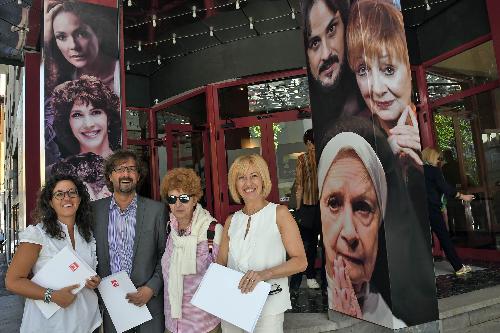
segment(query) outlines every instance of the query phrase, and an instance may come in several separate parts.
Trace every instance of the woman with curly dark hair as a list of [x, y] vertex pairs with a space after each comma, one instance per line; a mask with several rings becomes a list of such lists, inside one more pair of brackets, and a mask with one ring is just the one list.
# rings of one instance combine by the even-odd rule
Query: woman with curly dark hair
[[66, 82], [58, 87], [53, 93], [51, 103], [52, 108], [55, 112], [54, 126], [60, 150], [63, 158], [81, 153], [91, 152], [104, 158], [112, 154], [112, 152], [120, 147], [121, 131], [121, 121], [119, 112], [120, 102], [118, 96], [111, 91], [108, 87], [95, 77], [83, 75], [80, 79]]
[[[80, 285], [73, 285], [57, 290], [42, 287], [31, 281], [28, 277], [32, 271], [34, 275], [63, 248], [70, 247], [77, 253], [79, 257], [95, 270], [97, 265], [96, 252], [96, 243], [91, 231], [92, 219], [89, 195], [83, 182], [77, 178], [70, 175], [56, 175], [48, 180], [39, 195], [36, 208], [33, 214], [36, 225], [29, 225], [20, 235], [20, 244], [6, 275], [6, 288], [10, 291], [26, 298], [23, 317], [20, 332], [76, 332], [87, 333], [92, 332], [101, 325], [102, 320], [98, 307], [98, 300], [94, 289], [100, 284], [100, 278], [96, 275], [87, 280], [84, 288], [75, 295], [71, 291]], [[36, 305], [34, 300], [42, 300], [46, 303], [53, 302], [63, 308], [47, 319]]]
[[116, 25], [118, 18], [116, 9], [75, 1], [62, 1], [46, 0], [44, 4], [44, 49], [46, 53], [45, 59], [46, 79], [46, 92], [48, 96], [55, 87], [65, 81], [77, 79], [83, 74], [95, 76], [115, 92], [119, 93], [119, 85], [118, 38], [116, 32]]

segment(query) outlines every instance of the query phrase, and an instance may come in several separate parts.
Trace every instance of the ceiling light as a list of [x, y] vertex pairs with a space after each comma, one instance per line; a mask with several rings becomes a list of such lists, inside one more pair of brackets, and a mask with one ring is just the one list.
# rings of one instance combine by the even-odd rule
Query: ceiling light
[[138, 51], [140, 52], [142, 49], [142, 42], [140, 41], [138, 41]]
[[152, 23], [153, 27], [156, 27], [157, 23], [156, 22], [156, 16], [154, 13], [152, 16]]
[[212, 38], [214, 35], [214, 29], [211, 25], [209, 28], [210, 30], [209, 34]]
[[128, 0], [128, 4], [127, 2], [128, 7], [131, 7], [132, 5], [132, 0]]
[[249, 17], [249, 27], [252, 31], [254, 29], [253, 20], [253, 18], [251, 17]]
[[425, 0], [426, 8], [427, 11], [430, 11], [431, 9], [431, 7], [428, 1], [429, 0]]
[[126, 69], [129, 70], [130, 70], [130, 61], [127, 61]]
[[296, 9], [292, 8], [291, 15], [292, 20], [295, 20], [296, 16], [295, 15], [295, 10]]
[[159, 54], [157, 57], [157, 61], [158, 65], [161, 65], [161, 57]]
[[23, 1], [22, 3], [22, 0], [17, 0], [17, 4], [20, 5], [22, 5]]
[[236, 0], [235, 7], [236, 9], [240, 9], [240, 7], [239, 0]]
[[192, 17], [195, 18], [196, 18], [196, 6], [192, 6]]
[[176, 42], [176, 35], [174, 32], [172, 35], [172, 42], [175, 46]]

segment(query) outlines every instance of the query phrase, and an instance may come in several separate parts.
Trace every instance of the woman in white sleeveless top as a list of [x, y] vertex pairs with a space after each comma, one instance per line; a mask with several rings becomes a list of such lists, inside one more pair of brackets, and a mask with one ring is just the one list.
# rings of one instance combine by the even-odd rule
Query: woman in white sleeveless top
[[[289, 212], [287, 207], [265, 201], [271, 190], [271, 182], [267, 164], [260, 155], [253, 154], [238, 157], [231, 166], [229, 172], [229, 188], [231, 196], [238, 203], [244, 202], [244, 207], [226, 219], [217, 261], [220, 264], [245, 273], [239, 284], [242, 293], [252, 292], [258, 282], [265, 281], [273, 285], [254, 332], [261, 333], [283, 332], [284, 311], [291, 308], [290, 296], [287, 277], [305, 270], [307, 266], [307, 260], [297, 224]], [[245, 332], [229, 323], [222, 321], [222, 333]], [[285, 259], [288, 253], [289, 259]]]

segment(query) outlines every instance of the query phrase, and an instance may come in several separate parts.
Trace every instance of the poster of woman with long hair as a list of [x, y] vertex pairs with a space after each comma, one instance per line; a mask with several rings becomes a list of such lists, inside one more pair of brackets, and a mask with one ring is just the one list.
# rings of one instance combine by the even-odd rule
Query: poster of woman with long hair
[[103, 178], [102, 168], [104, 159], [121, 146], [120, 93], [120, 77], [118, 13], [115, 1], [66, 1], [44, 0], [44, 31], [43, 35], [45, 135], [45, 155], [46, 175], [64, 172], [79, 176], [85, 183], [93, 200], [110, 195]]

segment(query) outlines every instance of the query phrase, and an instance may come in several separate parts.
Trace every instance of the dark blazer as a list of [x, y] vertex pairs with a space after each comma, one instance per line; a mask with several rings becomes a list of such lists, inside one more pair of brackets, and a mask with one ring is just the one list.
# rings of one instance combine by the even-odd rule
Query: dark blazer
[[[166, 208], [164, 204], [138, 195], [136, 217], [135, 236], [133, 250], [132, 272], [130, 277], [136, 288], [146, 285], [154, 291], [154, 295], [147, 304], [153, 319], [139, 326], [138, 332], [164, 333], [163, 285], [163, 280], [161, 264], [161, 259], [165, 249], [166, 239]], [[109, 209], [111, 201], [111, 197], [92, 202], [94, 222], [94, 236], [96, 240], [98, 265], [97, 270], [98, 275], [103, 278], [111, 274], [108, 237]], [[116, 333], [107, 311], [104, 311], [104, 333]]]

